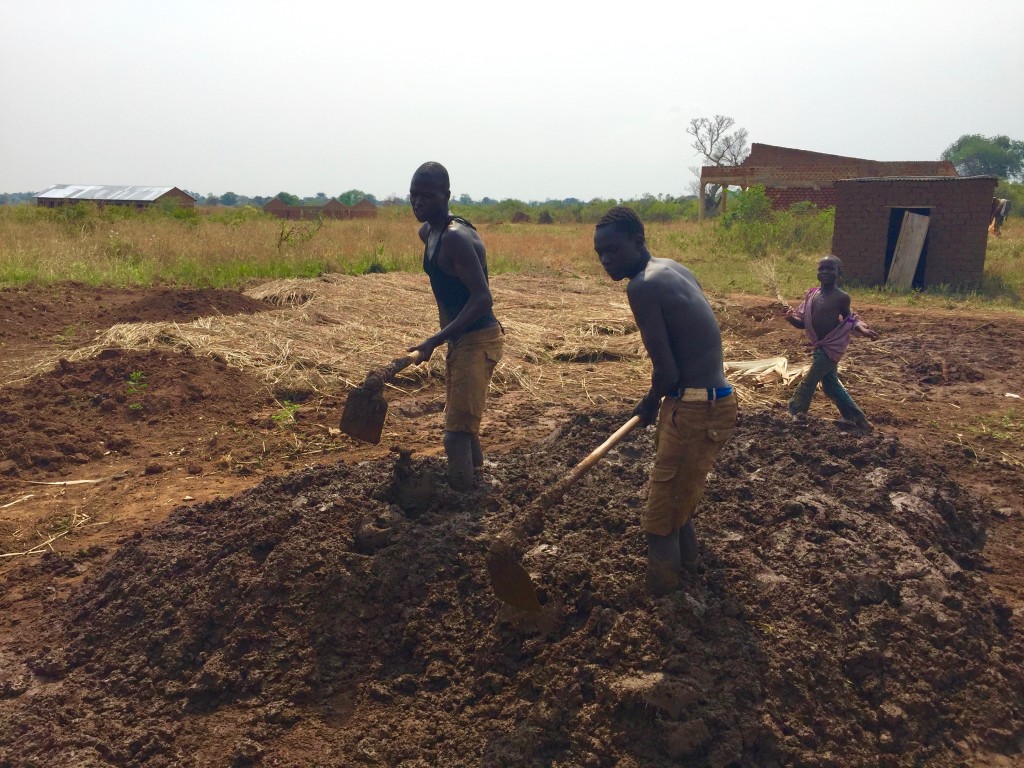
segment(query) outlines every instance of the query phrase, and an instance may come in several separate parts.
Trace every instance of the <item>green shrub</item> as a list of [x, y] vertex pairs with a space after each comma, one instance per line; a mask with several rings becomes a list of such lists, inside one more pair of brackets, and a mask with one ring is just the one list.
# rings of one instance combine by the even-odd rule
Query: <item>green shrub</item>
[[798, 202], [785, 211], [774, 210], [764, 188], [756, 186], [736, 194], [727, 211], [718, 220], [718, 235], [723, 244], [750, 256], [764, 257], [770, 254], [786, 253], [793, 254], [826, 252], [830, 249], [834, 218], [834, 208], [821, 210], [810, 202]]

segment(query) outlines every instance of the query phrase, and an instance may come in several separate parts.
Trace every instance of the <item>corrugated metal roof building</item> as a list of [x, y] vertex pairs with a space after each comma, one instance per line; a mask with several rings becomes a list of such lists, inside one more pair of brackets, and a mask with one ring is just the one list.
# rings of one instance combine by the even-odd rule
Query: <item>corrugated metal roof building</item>
[[102, 205], [129, 205], [142, 208], [161, 202], [171, 201], [183, 207], [194, 207], [195, 201], [189, 194], [176, 187], [156, 186], [81, 185], [56, 185], [36, 195], [37, 205], [44, 207], [54, 207], [86, 201]]

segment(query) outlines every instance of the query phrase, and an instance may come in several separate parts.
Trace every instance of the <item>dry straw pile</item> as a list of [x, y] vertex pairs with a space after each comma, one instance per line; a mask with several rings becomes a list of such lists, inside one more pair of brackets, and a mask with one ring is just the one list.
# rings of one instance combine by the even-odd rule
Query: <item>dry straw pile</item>
[[[385, 364], [437, 331], [437, 311], [426, 279], [421, 275], [390, 273], [359, 276], [329, 275], [314, 279], [288, 279], [263, 283], [245, 293], [275, 307], [256, 315], [208, 316], [187, 324], [168, 322], [121, 324], [109, 328], [92, 343], [66, 356], [71, 360], [89, 359], [106, 348], [143, 349], [156, 347], [213, 356], [257, 376], [275, 390], [307, 389], [319, 394], [336, 393], [361, 383], [368, 371]], [[504, 275], [492, 278], [497, 314], [507, 333], [504, 359], [497, 369], [491, 386], [501, 392], [516, 390], [541, 405], [564, 403], [579, 397], [594, 403], [629, 400], [640, 396], [649, 384], [650, 366], [621, 286], [588, 278], [553, 280], [536, 277]], [[413, 389], [443, 375], [443, 348], [424, 366], [405, 370], [396, 386]], [[21, 375], [38, 374], [53, 367], [57, 360], [36, 360]], [[738, 387], [742, 401], [760, 400], [752, 388]], [[742, 352], [726, 337], [726, 353]]]

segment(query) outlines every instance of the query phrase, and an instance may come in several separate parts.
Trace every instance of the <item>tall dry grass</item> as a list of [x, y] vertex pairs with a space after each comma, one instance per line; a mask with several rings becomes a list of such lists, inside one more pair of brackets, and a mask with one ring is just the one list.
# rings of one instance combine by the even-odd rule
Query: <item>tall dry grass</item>
[[[347, 221], [285, 222], [254, 211], [230, 209], [216, 215], [175, 217], [162, 213], [126, 216], [120, 212], [85, 209], [79, 216], [64, 216], [30, 206], [0, 207], [0, 286], [68, 281], [99, 285], [149, 285], [157, 283], [197, 287], [241, 287], [257, 279], [310, 277], [328, 273], [359, 274], [375, 271], [419, 271], [422, 254], [416, 223], [407, 207], [380, 209], [378, 218]], [[679, 222], [647, 224], [648, 242], [653, 255], [675, 259], [692, 268], [708, 293], [724, 294], [738, 292], [796, 298], [815, 281], [815, 262], [828, 247], [820, 242], [751, 258], [715, 223]], [[490, 273], [553, 276], [604, 276], [592, 250], [592, 224], [480, 223], [479, 228], [487, 246]], [[940, 286], [923, 293], [901, 294], [869, 289], [854, 289], [854, 293], [884, 303], [947, 306], [985, 306], [1020, 309], [1024, 292], [1024, 227], [1015, 218], [1005, 225], [1002, 239], [990, 238], [984, 284], [973, 291], [952, 292]]]

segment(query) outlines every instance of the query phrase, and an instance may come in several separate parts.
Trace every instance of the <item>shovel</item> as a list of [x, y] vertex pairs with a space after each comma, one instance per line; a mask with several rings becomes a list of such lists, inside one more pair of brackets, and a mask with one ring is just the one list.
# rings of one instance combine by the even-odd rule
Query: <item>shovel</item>
[[486, 563], [491, 587], [495, 595], [506, 604], [528, 611], [541, 611], [541, 606], [536, 588], [529, 574], [514, 553], [522, 547], [526, 527], [562, 498], [572, 485], [641, 422], [640, 416], [633, 416], [606, 440], [581, 461], [558, 482], [542, 494], [538, 501], [509, 524], [492, 543], [486, 555]]
[[417, 351], [396, 359], [384, 367], [370, 371], [367, 375], [362, 385], [352, 390], [347, 397], [340, 423], [341, 431], [355, 439], [374, 444], [379, 444], [387, 413], [388, 405], [382, 394], [385, 383], [406, 367], [422, 360], [421, 353]]

